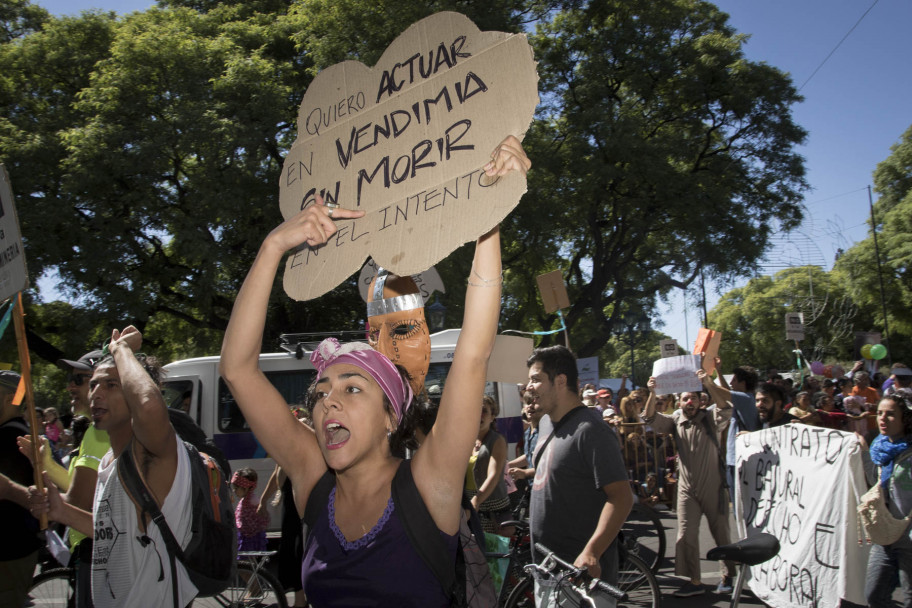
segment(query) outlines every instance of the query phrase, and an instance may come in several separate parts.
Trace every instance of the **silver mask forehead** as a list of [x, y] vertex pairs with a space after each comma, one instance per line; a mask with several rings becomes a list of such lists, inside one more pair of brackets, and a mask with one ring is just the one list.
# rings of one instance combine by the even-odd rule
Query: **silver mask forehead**
[[424, 305], [423, 299], [419, 293], [407, 294], [391, 298], [383, 298], [385, 283], [390, 274], [386, 269], [378, 266], [378, 275], [374, 285], [372, 297], [372, 301], [367, 303], [367, 313], [369, 317], [379, 316], [395, 312], [399, 312], [417, 309], [422, 309]]

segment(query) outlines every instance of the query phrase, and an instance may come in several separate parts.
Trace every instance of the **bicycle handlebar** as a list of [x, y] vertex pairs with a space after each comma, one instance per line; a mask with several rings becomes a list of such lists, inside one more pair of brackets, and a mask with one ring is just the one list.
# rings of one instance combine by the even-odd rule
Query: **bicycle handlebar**
[[620, 601], [624, 601], [628, 599], [627, 593], [601, 579], [592, 577], [588, 573], [586, 569], [577, 567], [563, 560], [552, 551], [538, 541], [534, 545], [536, 551], [546, 556], [541, 564], [533, 564], [538, 571], [550, 574], [550, 569], [543, 566], [546, 562], [551, 561], [557, 564], [560, 568], [569, 572], [573, 578], [579, 578], [583, 582], [588, 581], [588, 589], [598, 588]]

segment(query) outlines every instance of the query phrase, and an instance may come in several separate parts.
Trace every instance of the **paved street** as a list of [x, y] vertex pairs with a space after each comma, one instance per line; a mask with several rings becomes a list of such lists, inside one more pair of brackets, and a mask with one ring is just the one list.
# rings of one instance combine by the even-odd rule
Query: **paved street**
[[[706, 552], [715, 545], [705, 520], [701, 523], [700, 547], [703, 581], [707, 588], [705, 595], [686, 598], [673, 597], [673, 593], [685, 580], [674, 576], [673, 560], [677, 525], [675, 513], [661, 509], [660, 514], [666, 530], [666, 560], [656, 576], [663, 592], [662, 603], [663, 608], [723, 608], [729, 606], [731, 595], [716, 595], [714, 591], [720, 577], [718, 562], [705, 560]], [[753, 596], [745, 584], [745, 591], [742, 595], [741, 606], [765, 606]], [[734, 519], [731, 518], [732, 541], [737, 540], [737, 534]]]

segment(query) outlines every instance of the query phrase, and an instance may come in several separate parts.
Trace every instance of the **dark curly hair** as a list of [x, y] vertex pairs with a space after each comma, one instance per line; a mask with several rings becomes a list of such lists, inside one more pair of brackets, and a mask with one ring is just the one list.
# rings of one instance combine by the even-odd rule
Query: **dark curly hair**
[[[143, 353], [135, 353], [134, 356], [150, 377], [158, 388], [162, 388], [162, 382], [167, 372], [163, 368], [157, 358]], [[113, 355], [107, 354], [95, 364], [95, 368], [109, 365], [116, 365]]]
[[[421, 395], [415, 395], [406, 409], [402, 419], [394, 431], [389, 436], [390, 451], [393, 456], [399, 458], [405, 458], [407, 450], [414, 450], [418, 448], [418, 443], [415, 435], [415, 431], [424, 415], [425, 408], [418, 405], [423, 402], [426, 392], [422, 391]], [[304, 397], [304, 408], [307, 412], [310, 419], [313, 420], [313, 411], [317, 401], [316, 396], [316, 388], [319, 377], [315, 377]], [[407, 370], [401, 366], [395, 365], [404, 383], [410, 382], [411, 377]], [[394, 414], [393, 409], [388, 397], [383, 392], [383, 406], [387, 415]]]
[[889, 395], [885, 395], [880, 401], [888, 400], [893, 402], [895, 407], [899, 409], [902, 417], [903, 432], [906, 436], [912, 434], [912, 389], [900, 389]]

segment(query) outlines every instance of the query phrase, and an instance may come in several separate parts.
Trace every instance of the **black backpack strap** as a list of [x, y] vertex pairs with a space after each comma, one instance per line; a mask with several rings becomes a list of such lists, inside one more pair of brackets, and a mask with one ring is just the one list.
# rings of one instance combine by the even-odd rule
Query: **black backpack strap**
[[303, 540], [306, 542], [309, 532], [313, 527], [322, 510], [326, 507], [331, 492], [335, 485], [335, 476], [331, 470], [327, 470], [311, 491], [306, 504], [304, 515], [302, 519], [303, 533]]
[[147, 513], [159, 529], [165, 543], [169, 559], [172, 577], [171, 582], [174, 608], [182, 608], [179, 604], [176, 565], [175, 558], [183, 560], [183, 551], [173, 534], [151, 493], [140, 476], [135, 464], [132, 453], [133, 441], [131, 440], [118, 458], [118, 474], [122, 483], [141, 509], [143, 519]]
[[411, 460], [402, 460], [392, 483], [391, 493], [395, 508], [399, 514], [399, 518], [413, 547], [438, 580], [450, 600], [456, 605], [461, 605], [458, 599], [460, 588], [465, 594], [465, 582], [461, 581], [461, 586], [456, 583], [456, 568], [438, 528], [421, 497], [415, 484], [410, 468]]

